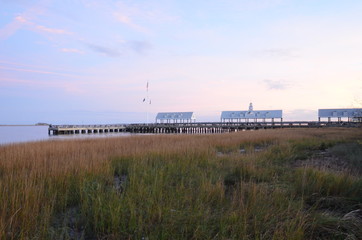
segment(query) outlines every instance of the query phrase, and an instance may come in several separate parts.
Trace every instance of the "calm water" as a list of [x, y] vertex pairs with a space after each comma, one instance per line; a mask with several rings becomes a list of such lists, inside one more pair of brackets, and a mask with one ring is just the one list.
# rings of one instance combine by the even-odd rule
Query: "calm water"
[[61, 135], [55, 136], [51, 135], [50, 137], [48, 134], [48, 126], [0, 126], [0, 145], [15, 143], [37, 141], [52, 140], [65, 139], [88, 138], [116, 137], [125, 136], [130, 136], [130, 133], [107, 133], [85, 134]]

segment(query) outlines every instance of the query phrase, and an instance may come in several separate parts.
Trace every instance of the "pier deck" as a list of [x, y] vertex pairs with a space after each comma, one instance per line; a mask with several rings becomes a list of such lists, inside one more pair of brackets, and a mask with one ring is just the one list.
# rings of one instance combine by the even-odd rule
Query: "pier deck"
[[47, 132], [51, 135], [70, 134], [109, 133], [125, 132], [134, 133], [178, 133], [193, 134], [197, 133], [201, 134], [214, 133], [219, 133], [240, 131], [247, 130], [267, 129], [286, 128], [309, 128], [332, 127], [362, 127], [362, 124], [357, 122], [330, 122], [308, 121], [291, 121], [287, 122], [205, 122], [183, 123], [163, 123], [141, 124], [121, 124], [99, 125], [50, 125]]
[[98, 133], [119, 132], [124, 132], [126, 128], [126, 125], [120, 124], [116, 124], [114, 125], [49, 125], [48, 131], [49, 135], [71, 134], [77, 134], [94, 133]]

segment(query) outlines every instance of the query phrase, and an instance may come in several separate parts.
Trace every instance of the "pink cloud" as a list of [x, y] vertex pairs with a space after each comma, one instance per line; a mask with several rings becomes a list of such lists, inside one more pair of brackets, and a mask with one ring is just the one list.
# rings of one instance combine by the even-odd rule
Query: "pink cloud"
[[27, 19], [25, 17], [21, 16], [17, 16], [17, 18], [16, 16], [14, 20], [20, 23], [28, 23]]
[[115, 13], [114, 15], [117, 20], [122, 23], [129, 25], [133, 25], [133, 24], [129, 17], [121, 14], [119, 13]]
[[71, 33], [67, 31], [62, 29], [50, 28], [40, 25], [33, 24], [35, 28], [35, 29], [39, 30], [43, 32], [54, 34], [71, 34]]
[[15, 34], [17, 30], [21, 28], [26, 22], [25, 18], [19, 16], [15, 18], [14, 21], [11, 22], [1, 29], [0, 30], [0, 40], [4, 40], [8, 38], [14, 34]]
[[2, 28], [0, 30], [0, 41], [8, 38], [15, 34], [18, 30], [27, 25], [32, 24], [29, 20], [30, 19], [36, 18], [36, 17], [44, 12], [45, 4], [44, 6], [45, 1], [38, 1], [40, 2], [36, 5], [32, 7], [25, 10], [24, 12], [17, 16], [9, 23]]
[[62, 29], [55, 28], [51, 28], [41, 25], [39, 25], [29, 20], [29, 18], [25, 16], [25, 13], [24, 15], [20, 15], [15, 17], [12, 22], [11, 22], [6, 25], [1, 29], [0, 30], [0, 40], [4, 40], [8, 38], [14, 34], [20, 29], [24, 27], [26, 27], [28, 30], [41, 32], [53, 34], [64, 35], [68, 35], [72, 33]]
[[114, 15], [115, 19], [120, 22], [135, 30], [139, 32], [146, 33], [148, 33], [148, 30], [145, 28], [133, 22], [130, 17], [126, 15], [119, 12], [115, 12]]

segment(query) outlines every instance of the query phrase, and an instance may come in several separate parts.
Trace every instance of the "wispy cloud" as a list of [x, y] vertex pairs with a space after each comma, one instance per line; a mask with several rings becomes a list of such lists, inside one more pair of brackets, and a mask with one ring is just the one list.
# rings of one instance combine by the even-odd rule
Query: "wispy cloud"
[[156, 4], [156, 2], [145, 2], [141, 4], [123, 1], [117, 1], [113, 6], [112, 11], [114, 19], [119, 22], [131, 28], [136, 31], [147, 34], [151, 33], [153, 31], [148, 27], [147, 23], [151, 23], [155, 24], [164, 23], [178, 22], [180, 17], [172, 16], [169, 14], [172, 11], [169, 9], [167, 4]]
[[34, 73], [41, 74], [47, 74], [52, 75], [65, 76], [69, 77], [70, 75], [71, 77], [75, 76], [75, 75], [64, 73], [49, 71], [41, 70], [31, 69], [15, 67], [1, 66], [0, 65], [0, 69], [9, 71], [24, 72]]
[[24, 19], [22, 18], [18, 18], [20, 19], [15, 18], [14, 21], [13, 21], [6, 25], [2, 28], [0, 30], [0, 40], [4, 40], [8, 38], [17, 32], [17, 30], [21, 28], [24, 23], [23, 21]]
[[131, 41], [127, 41], [123, 43], [119, 46], [119, 49], [92, 43], [85, 43], [86, 46], [93, 51], [109, 57], [119, 57], [128, 53], [131, 53], [144, 54], [149, 50], [152, 48], [152, 44], [147, 41], [143, 41], [133, 40]]
[[86, 44], [90, 49], [94, 51], [102, 54], [106, 56], [113, 57], [117, 57], [121, 56], [121, 52], [117, 49], [107, 47], [95, 44], [89, 43], [87, 44]]
[[62, 47], [61, 52], [69, 53], [73, 53], [84, 54], [84, 51], [78, 49], [70, 48], [63, 48]]
[[28, 20], [23, 16], [17, 16], [13, 19], [16, 21], [20, 23], [28, 23]]
[[1, 29], [0, 30], [0, 40], [4, 40], [8, 38], [17, 32], [19, 29], [24, 28], [29, 29], [27, 30], [51, 34], [64, 35], [68, 35], [72, 33], [63, 29], [56, 28], [52, 28], [41, 25], [39, 25], [29, 20], [26, 16], [23, 15], [19, 15], [14, 18], [12, 22], [11, 22]]
[[19, 22], [23, 26], [27, 26], [27, 27], [29, 30], [41, 32], [53, 34], [62, 34], [60, 35], [67, 34], [71, 34], [71, 33], [63, 29], [54, 28], [50, 28], [42, 25], [39, 25], [29, 20], [25, 17], [21, 15], [18, 16], [13, 20]]
[[290, 83], [286, 81], [280, 80], [263, 80], [263, 82], [267, 87], [270, 90], [282, 90], [286, 89], [290, 87]]
[[132, 22], [131, 17], [126, 15], [119, 12], [114, 12], [116, 13], [113, 13], [114, 18], [121, 23], [124, 24], [129, 27], [139, 32], [146, 33], [148, 33], [148, 30], [145, 28], [137, 24], [133, 21]]
[[[143, 26], [139, 24], [137, 24], [135, 19], [147, 19], [148, 15], [147, 12], [143, 9], [142, 5], [132, 4], [127, 4], [122, 1], [118, 1], [114, 6], [113, 15], [115, 19], [116, 20], [121, 23], [129, 27], [138, 32], [145, 33], [147, 33], [146, 34], [150, 32], [148, 29]], [[149, 8], [147, 11], [150, 11]]]
[[63, 29], [51, 28], [40, 25], [38, 25], [34, 24], [35, 29], [36, 29], [43, 32], [53, 34], [71, 34], [71, 33]]
[[0, 40], [4, 40], [10, 37], [16, 33], [20, 29], [25, 28], [31, 31], [33, 31], [51, 34], [71, 34], [70, 32], [63, 29], [56, 28], [52, 28], [48, 26], [40, 25], [35, 22], [35, 19], [46, 11], [46, 7], [51, 3], [51, 1], [46, 0], [40, 1], [36, 4], [31, 4], [32, 6], [28, 8], [23, 12], [14, 17], [12, 21], [0, 29]]
[[140, 54], [143, 54], [148, 50], [152, 48], [152, 46], [149, 42], [145, 41], [131, 41], [129, 42], [128, 43], [128, 44], [132, 50]]

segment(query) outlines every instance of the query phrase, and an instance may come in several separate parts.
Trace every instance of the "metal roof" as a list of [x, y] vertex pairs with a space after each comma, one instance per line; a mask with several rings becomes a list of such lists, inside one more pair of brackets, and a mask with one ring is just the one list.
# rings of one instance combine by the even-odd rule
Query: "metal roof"
[[261, 119], [282, 118], [282, 110], [257, 110], [255, 111], [222, 111], [221, 115], [221, 119], [253, 119], [257, 118]]
[[318, 112], [318, 116], [321, 117], [348, 117], [352, 118], [357, 117], [362, 117], [362, 108], [353, 108], [349, 109], [319, 109]]
[[157, 120], [194, 120], [195, 118], [193, 112], [161, 112], [157, 114], [156, 119]]

